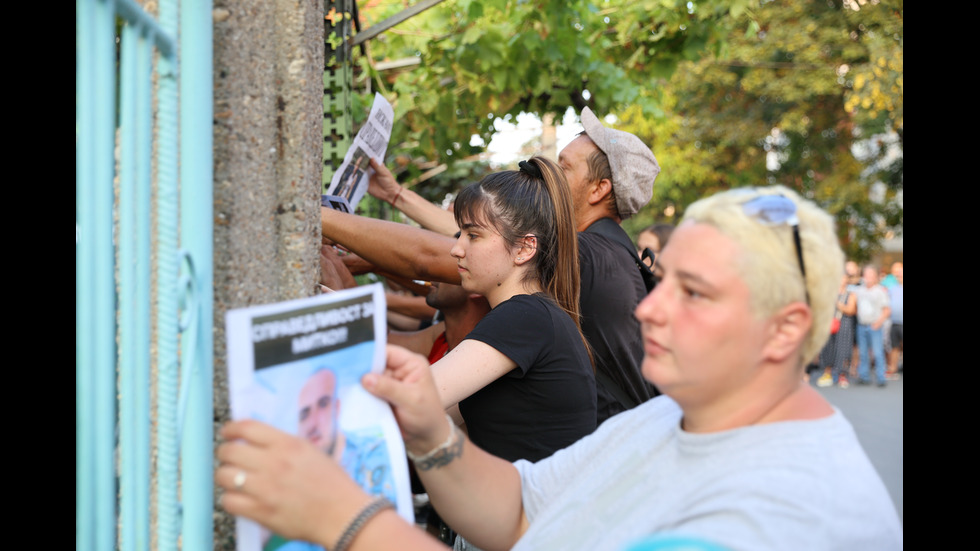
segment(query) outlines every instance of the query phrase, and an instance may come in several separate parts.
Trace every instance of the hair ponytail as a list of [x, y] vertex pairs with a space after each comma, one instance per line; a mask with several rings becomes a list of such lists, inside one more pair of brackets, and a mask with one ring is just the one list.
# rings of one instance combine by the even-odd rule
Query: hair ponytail
[[571, 196], [563, 171], [557, 164], [542, 157], [533, 157], [528, 161], [521, 162], [536, 168], [552, 203], [554, 244], [552, 253], [545, 260], [551, 264], [547, 270], [546, 278], [542, 282], [543, 286], [556, 301], [560, 307], [571, 315], [580, 327], [580, 276], [577, 235]]

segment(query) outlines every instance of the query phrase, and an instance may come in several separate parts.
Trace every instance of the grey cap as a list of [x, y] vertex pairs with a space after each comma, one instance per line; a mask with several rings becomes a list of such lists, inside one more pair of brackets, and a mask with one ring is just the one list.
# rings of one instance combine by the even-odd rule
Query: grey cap
[[620, 216], [624, 219], [629, 218], [647, 204], [651, 198], [654, 181], [660, 170], [659, 165], [652, 151], [636, 136], [630, 133], [605, 127], [588, 107], [582, 109], [581, 118], [586, 134], [607, 156], [612, 173], [612, 184]]

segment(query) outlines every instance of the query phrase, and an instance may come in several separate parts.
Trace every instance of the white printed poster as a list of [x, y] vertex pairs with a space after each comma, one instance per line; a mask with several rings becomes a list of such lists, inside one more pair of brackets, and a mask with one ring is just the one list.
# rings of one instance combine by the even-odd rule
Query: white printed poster
[[[336, 292], [273, 304], [229, 310], [226, 315], [230, 403], [232, 419], [254, 418], [307, 439], [337, 461], [368, 493], [386, 496], [407, 521], [415, 522], [408, 468], [403, 442], [389, 404], [367, 393], [359, 381], [368, 372], [380, 372], [384, 370], [386, 335], [386, 308], [383, 285], [377, 283]], [[323, 548], [305, 542], [289, 541], [246, 519], [238, 518], [236, 522], [237, 551], [315, 551]]]
[[393, 124], [393, 107], [380, 93], [376, 93], [369, 116], [355, 137], [351, 146], [346, 153], [343, 161], [333, 175], [325, 195], [342, 197], [348, 202], [351, 212], [356, 212], [356, 207], [367, 191], [369, 178], [373, 172], [369, 162], [372, 157], [384, 162]]

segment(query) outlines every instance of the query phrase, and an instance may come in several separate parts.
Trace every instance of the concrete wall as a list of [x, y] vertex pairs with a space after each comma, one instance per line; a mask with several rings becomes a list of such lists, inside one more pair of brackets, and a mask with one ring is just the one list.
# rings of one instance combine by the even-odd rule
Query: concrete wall
[[[223, 317], [228, 309], [315, 295], [319, 278], [319, 199], [321, 182], [323, 37], [324, 27], [323, 0], [214, 0], [214, 308], [215, 432], [228, 417], [227, 368]], [[214, 550], [234, 550], [234, 522], [217, 504], [220, 492], [216, 491]]]

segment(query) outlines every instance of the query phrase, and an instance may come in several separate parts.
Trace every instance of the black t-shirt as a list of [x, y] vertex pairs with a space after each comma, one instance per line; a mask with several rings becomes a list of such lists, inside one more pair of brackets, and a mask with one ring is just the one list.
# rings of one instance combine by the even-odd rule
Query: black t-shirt
[[486, 344], [501, 352], [519, 366], [460, 402], [460, 411], [465, 421], [469, 438], [487, 452], [510, 461], [520, 459], [539, 460], [593, 432], [596, 427], [596, 390], [594, 374], [585, 346], [571, 317], [545, 295], [516, 295], [492, 309], [466, 337]]
[[[641, 374], [643, 347], [640, 322], [634, 316], [635, 308], [646, 295], [646, 287], [634, 261], [623, 246], [601, 235], [587, 232], [578, 232], [581, 279], [580, 305], [582, 331], [591, 346], [597, 370], [606, 373], [637, 405], [659, 394], [653, 385], [646, 381]], [[599, 425], [609, 417], [627, 409], [611, 392], [600, 383], [597, 386], [597, 408]]]

